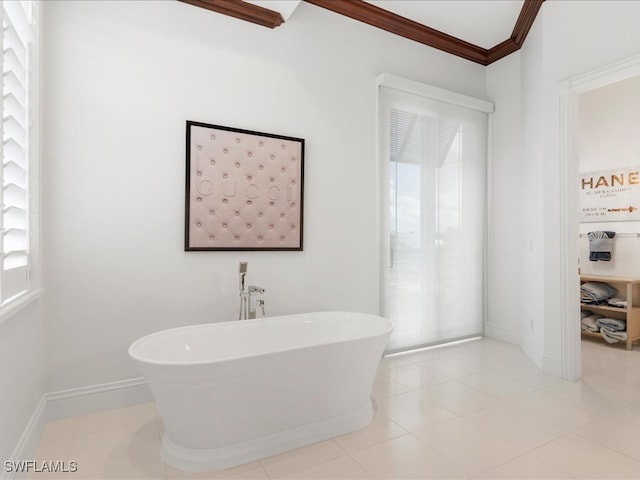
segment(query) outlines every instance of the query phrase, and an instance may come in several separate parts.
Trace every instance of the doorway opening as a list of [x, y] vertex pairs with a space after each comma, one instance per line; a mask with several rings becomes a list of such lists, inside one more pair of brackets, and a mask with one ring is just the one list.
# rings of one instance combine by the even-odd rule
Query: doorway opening
[[[578, 193], [579, 187], [578, 179], [581, 172], [633, 165], [622, 165], [618, 162], [628, 163], [631, 158], [601, 158], [611, 163], [598, 164], [598, 158], [587, 158], [585, 151], [595, 147], [584, 143], [589, 141], [581, 131], [581, 120], [584, 131], [585, 118], [581, 118], [581, 106], [586, 109], [586, 101], [593, 101], [594, 97], [617, 84], [622, 85], [640, 75], [640, 56], [638, 56], [574, 78], [561, 85], [560, 100], [560, 140], [562, 187], [562, 238], [562, 307], [563, 311], [562, 334], [562, 376], [567, 379], [577, 379], [581, 377], [582, 361], [579, 288], [580, 282], [576, 259], [584, 258], [587, 242], [585, 233], [592, 226], [578, 223], [580, 210]], [[596, 266], [603, 275], [616, 276], [630, 275], [626, 272], [619, 271], [617, 275], [614, 264]], [[637, 223], [633, 226], [617, 223], [615, 227], [619, 231], [626, 233], [638, 231]], [[587, 273], [593, 274], [594, 265], [588, 265]], [[582, 273], [585, 273], [585, 262], [581, 261]], [[602, 228], [602, 224], [592, 224], [598, 228]], [[617, 269], [625, 268], [618, 263]]]

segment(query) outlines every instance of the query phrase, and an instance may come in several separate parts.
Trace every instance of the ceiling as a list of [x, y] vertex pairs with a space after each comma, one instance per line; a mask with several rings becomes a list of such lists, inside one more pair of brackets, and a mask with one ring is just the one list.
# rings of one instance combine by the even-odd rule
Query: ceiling
[[415, 0], [367, 0], [367, 2], [404, 17], [475, 45], [488, 49], [510, 37], [525, 0], [429, 0], [425, 1]]
[[[303, 0], [317, 6], [368, 24], [486, 66], [520, 48], [544, 0]], [[274, 28], [287, 21], [295, 21], [294, 12], [302, 0], [181, 0], [188, 3], [265, 26]]]

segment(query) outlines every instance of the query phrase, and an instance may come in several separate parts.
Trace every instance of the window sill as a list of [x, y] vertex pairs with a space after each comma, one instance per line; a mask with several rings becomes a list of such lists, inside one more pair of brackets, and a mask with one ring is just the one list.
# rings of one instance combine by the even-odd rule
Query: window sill
[[40, 287], [17, 296], [7, 304], [0, 307], [0, 325], [1, 325], [17, 313], [41, 297], [44, 290]]

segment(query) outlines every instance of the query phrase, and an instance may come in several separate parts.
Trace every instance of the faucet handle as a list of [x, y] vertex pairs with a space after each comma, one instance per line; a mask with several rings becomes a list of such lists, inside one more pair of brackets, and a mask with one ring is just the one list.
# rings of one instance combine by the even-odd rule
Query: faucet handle
[[246, 262], [240, 262], [239, 267], [239, 288], [240, 292], [243, 292], [245, 288], [245, 278], [247, 271], [247, 267], [248, 263]]
[[249, 286], [248, 289], [249, 293], [259, 294], [263, 294], [265, 291], [265, 289], [261, 287], [255, 286]]

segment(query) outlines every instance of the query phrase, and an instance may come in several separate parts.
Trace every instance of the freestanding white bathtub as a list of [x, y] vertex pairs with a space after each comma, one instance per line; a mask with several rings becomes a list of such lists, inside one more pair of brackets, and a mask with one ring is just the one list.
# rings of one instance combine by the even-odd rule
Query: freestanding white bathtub
[[245, 463], [362, 428], [370, 422], [373, 414], [370, 397], [376, 369], [392, 328], [384, 318], [368, 314], [337, 312], [323, 312], [181, 327], [150, 334], [134, 342], [128, 352], [148, 382], [165, 426], [162, 448], [162, 459], [172, 467], [188, 471], [218, 470]]

